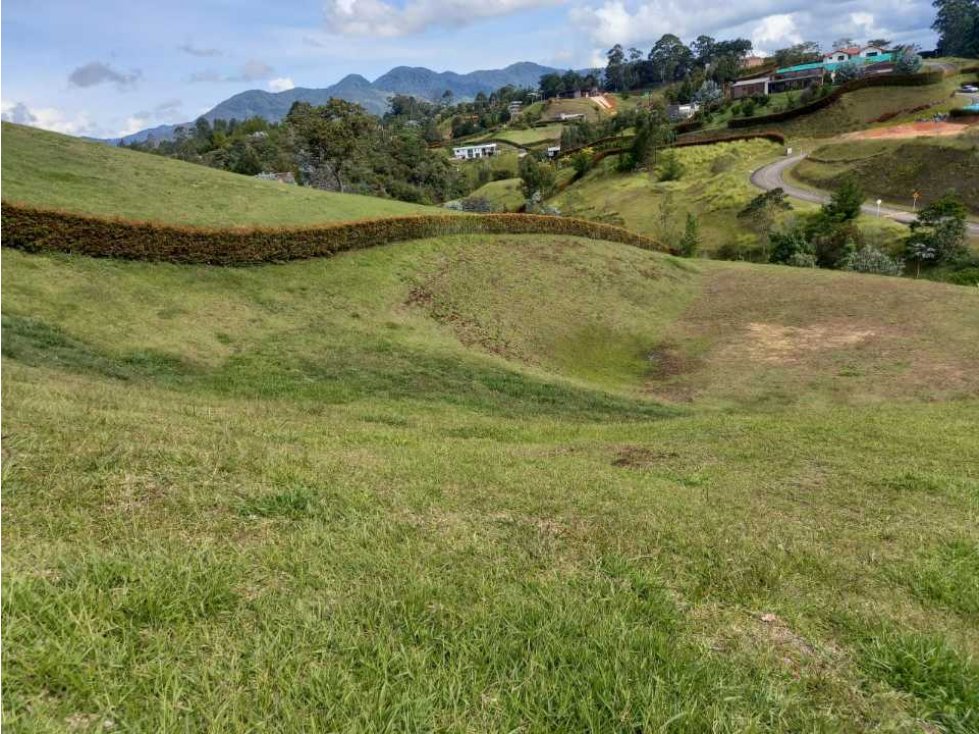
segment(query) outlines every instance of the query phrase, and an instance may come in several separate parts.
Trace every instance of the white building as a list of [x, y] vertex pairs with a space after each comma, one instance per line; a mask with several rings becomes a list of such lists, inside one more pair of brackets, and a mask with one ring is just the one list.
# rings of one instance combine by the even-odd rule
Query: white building
[[582, 120], [586, 117], [584, 113], [559, 113], [559, 120], [563, 122], [564, 121]]
[[850, 47], [836, 49], [822, 58], [825, 63], [834, 63], [845, 62], [857, 58], [872, 58], [887, 53], [886, 49], [876, 46], [852, 46]]
[[497, 143], [487, 143], [458, 147], [454, 147], [453, 152], [454, 158], [458, 160], [469, 160], [478, 159], [495, 156], [497, 153]]

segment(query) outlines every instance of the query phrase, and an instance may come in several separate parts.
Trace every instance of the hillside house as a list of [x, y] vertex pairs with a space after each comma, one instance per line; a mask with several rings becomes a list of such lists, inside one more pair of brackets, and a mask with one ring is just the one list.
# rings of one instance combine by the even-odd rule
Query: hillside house
[[457, 147], [453, 147], [453, 155], [456, 160], [472, 160], [496, 156], [498, 147], [496, 143], [486, 143]]
[[769, 86], [773, 77], [769, 76], [737, 81], [732, 84], [730, 88], [730, 92], [731, 98], [735, 100], [756, 96], [763, 96], [769, 94]]
[[511, 101], [508, 106], [508, 112], [511, 117], [516, 117], [521, 113], [523, 105], [522, 101]]
[[558, 119], [562, 122], [581, 120], [585, 119], [585, 113], [559, 113]]
[[554, 158], [558, 156], [561, 152], [561, 148], [560, 144], [555, 146], [551, 146], [547, 147], [546, 152], [548, 158]]
[[853, 60], [860, 60], [873, 59], [876, 57], [881, 57], [887, 54], [887, 50], [878, 46], [852, 46], [850, 47], [836, 49], [823, 57], [823, 63], [841, 63]]

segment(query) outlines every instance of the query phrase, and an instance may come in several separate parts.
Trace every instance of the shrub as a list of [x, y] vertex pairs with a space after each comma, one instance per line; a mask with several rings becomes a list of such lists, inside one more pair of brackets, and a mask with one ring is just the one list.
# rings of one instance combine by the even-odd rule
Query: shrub
[[843, 259], [840, 267], [844, 270], [865, 273], [869, 273], [893, 276], [898, 276], [902, 274], [904, 267], [903, 261], [889, 256], [877, 249], [868, 245], [850, 254]]
[[612, 241], [648, 249], [671, 251], [651, 238], [616, 227], [580, 219], [520, 214], [429, 214], [348, 222], [301, 228], [210, 229], [111, 219], [5, 203], [2, 209], [2, 233], [5, 245], [28, 251], [56, 251], [99, 257], [222, 265], [242, 265], [326, 256], [345, 251], [422, 238], [461, 234], [544, 234], [578, 236]]
[[837, 83], [846, 83], [860, 78], [863, 74], [863, 67], [852, 61], [846, 61], [836, 67], [834, 74], [834, 81]]
[[900, 49], [899, 54], [894, 63], [895, 65], [894, 69], [896, 74], [915, 74], [919, 72], [923, 65], [922, 57], [915, 52], [913, 48], [909, 47], [904, 47]]
[[488, 213], [493, 211], [493, 206], [487, 197], [477, 196], [464, 198], [461, 202], [462, 210], [466, 212], [483, 213]]
[[685, 170], [683, 165], [679, 160], [675, 152], [671, 151], [663, 155], [659, 173], [659, 181], [672, 181], [679, 180], [682, 176]]

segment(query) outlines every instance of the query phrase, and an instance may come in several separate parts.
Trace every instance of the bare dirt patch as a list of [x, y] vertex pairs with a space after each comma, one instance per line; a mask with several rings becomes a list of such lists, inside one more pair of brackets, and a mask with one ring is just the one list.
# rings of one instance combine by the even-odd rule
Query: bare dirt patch
[[840, 137], [844, 140], [879, 139], [889, 139], [923, 137], [933, 137], [954, 136], [965, 132], [975, 126], [958, 123], [942, 122], [915, 122], [887, 127], [864, 130], [846, 134]]
[[815, 325], [807, 327], [798, 327], [760, 322], [748, 323], [741, 339], [722, 349], [722, 358], [746, 359], [771, 364], [791, 364], [800, 362], [813, 353], [855, 346], [864, 343], [876, 334], [873, 329], [862, 329], [844, 325]]
[[625, 446], [620, 449], [613, 460], [611, 465], [625, 468], [642, 469], [661, 464], [666, 461], [678, 458], [679, 454], [674, 451], [663, 451], [637, 446]]

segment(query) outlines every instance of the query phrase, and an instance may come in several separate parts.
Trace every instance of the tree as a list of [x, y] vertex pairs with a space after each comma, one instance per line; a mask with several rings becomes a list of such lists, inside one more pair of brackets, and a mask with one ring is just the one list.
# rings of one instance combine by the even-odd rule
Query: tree
[[660, 81], [671, 82], [683, 77], [690, 69], [693, 63], [693, 54], [675, 34], [664, 34], [655, 44], [650, 52], [649, 57], [656, 78]]
[[818, 43], [810, 41], [806, 41], [783, 49], [776, 50], [773, 55], [774, 60], [779, 67], [789, 66], [817, 61], [821, 58], [820, 48]]
[[695, 256], [699, 247], [699, 227], [697, 219], [693, 214], [688, 212], [686, 218], [685, 229], [679, 243], [679, 250], [681, 255], [685, 257], [691, 257]]
[[713, 37], [705, 35], [699, 35], [691, 45], [691, 49], [694, 55], [695, 60], [698, 66], [705, 68], [713, 61], [717, 44], [716, 40]]
[[903, 46], [896, 52], [895, 67], [895, 73], [902, 74], [914, 74], [919, 72], [923, 65], [923, 61], [920, 55], [918, 55], [913, 47], [909, 46]]
[[771, 253], [768, 262], [782, 264], [797, 264], [803, 262], [803, 256], [806, 256], [806, 260], [810, 259], [815, 266], [815, 258], [813, 246], [806, 238], [802, 229], [796, 225], [783, 230], [772, 232], [770, 238]]
[[694, 95], [694, 101], [701, 105], [705, 112], [709, 112], [720, 104], [723, 100], [724, 96], [722, 86], [712, 79], [706, 79]]
[[937, 48], [940, 55], [949, 56], [974, 57], [979, 56], [979, 0], [934, 0], [933, 5], [936, 9], [936, 16], [931, 28], [939, 35]]
[[659, 180], [665, 182], [679, 180], [683, 175], [685, 168], [676, 155], [675, 151], [671, 150], [664, 154], [659, 172]]
[[354, 157], [368, 144], [368, 140], [376, 128], [376, 120], [359, 105], [342, 100], [331, 98], [324, 106], [316, 107], [304, 102], [295, 102], [286, 117], [286, 122], [294, 134], [300, 168], [313, 184], [320, 188], [332, 188], [327, 182], [331, 177], [338, 191], [344, 191], [344, 174]]
[[854, 176], [847, 176], [836, 191], [832, 195], [830, 201], [822, 207], [822, 213], [825, 218], [834, 223], [842, 223], [854, 220], [859, 214], [863, 203], [866, 197], [862, 189]]
[[747, 222], [763, 242], [772, 244], [772, 228], [779, 213], [791, 210], [792, 206], [788, 201], [784, 191], [780, 186], [755, 196], [738, 214], [738, 218]]
[[967, 250], [966, 210], [961, 201], [953, 192], [949, 192], [919, 212], [916, 220], [910, 225], [911, 233], [906, 242], [906, 252], [908, 259], [917, 262], [919, 272], [921, 263], [930, 261], [936, 263], [951, 262], [965, 254]]
[[659, 149], [672, 142], [673, 138], [673, 133], [662, 108], [655, 108], [639, 114], [635, 122], [636, 131], [630, 151], [632, 167], [638, 167], [656, 162], [657, 153]]
[[850, 37], [841, 37], [834, 41], [832, 45], [833, 49], [842, 49], [856, 46], [860, 45], [852, 38]]
[[523, 192], [527, 199], [532, 199], [536, 196], [542, 198], [548, 196], [553, 190], [556, 178], [554, 168], [550, 163], [538, 160], [535, 156], [528, 154], [521, 159], [518, 168], [519, 175], [522, 181]]
[[877, 39], [872, 39], [867, 42], [867, 46], [874, 46], [883, 49], [889, 48], [892, 42], [890, 39], [882, 38], [875, 38]]
[[544, 99], [547, 99], [558, 96], [561, 92], [563, 85], [563, 81], [562, 76], [556, 73], [549, 73], [541, 76], [539, 83], [539, 88]]
[[625, 87], [625, 52], [620, 44], [615, 44], [606, 54], [607, 62], [605, 73], [605, 82], [608, 89], [612, 91], [622, 91]]

